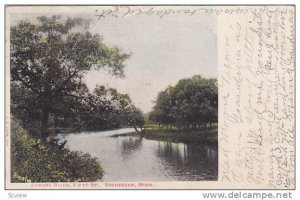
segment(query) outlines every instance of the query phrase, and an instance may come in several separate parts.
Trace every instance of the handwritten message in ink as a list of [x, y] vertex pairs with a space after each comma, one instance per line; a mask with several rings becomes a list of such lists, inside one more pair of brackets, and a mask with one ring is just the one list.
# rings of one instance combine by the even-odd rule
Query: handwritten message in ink
[[261, 186], [261, 188], [294, 188], [294, 158], [295, 133], [294, 122], [294, 111], [295, 107], [294, 96], [294, 69], [295, 65], [294, 60], [294, 31], [294, 7], [255, 7], [247, 14], [239, 18], [228, 16], [219, 19], [218, 32], [219, 64], [219, 132], [219, 149], [220, 157], [219, 180], [223, 182], [241, 183], [253, 187]]
[[248, 13], [251, 9], [250, 7], [228, 7], [206, 6], [182, 6], [178, 7], [170, 6], [111, 6], [113, 7], [108, 7], [104, 9], [103, 8], [95, 10], [95, 16], [100, 20], [104, 18], [109, 17], [119, 18], [133, 16], [149, 16], [157, 17], [161, 19], [170, 16], [174, 16], [178, 17], [183, 16], [196, 16], [201, 14], [221, 16], [222, 15], [244, 15]]

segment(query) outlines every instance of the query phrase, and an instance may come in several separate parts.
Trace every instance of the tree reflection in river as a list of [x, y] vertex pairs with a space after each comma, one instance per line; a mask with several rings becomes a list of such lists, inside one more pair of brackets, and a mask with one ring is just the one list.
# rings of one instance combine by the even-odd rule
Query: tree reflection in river
[[[172, 172], [165, 175], [182, 180], [200, 181], [203, 180], [217, 180], [218, 166], [217, 152], [215, 148], [206, 145], [177, 143], [158, 141], [158, 146], [155, 153], [156, 157], [160, 159], [160, 164]], [[131, 156], [140, 149], [142, 148], [143, 140], [141, 137], [123, 137], [121, 141], [121, 154], [123, 159], [130, 159]], [[148, 156], [144, 155], [146, 157]]]
[[162, 161], [164, 165], [169, 167], [175, 172], [171, 174], [181, 177], [184, 180], [192, 180], [196, 181], [205, 180], [217, 180], [218, 167], [218, 163], [217, 152], [215, 148], [208, 146], [204, 146], [197, 144], [187, 144], [179, 143], [163, 142], [159, 142], [156, 154]]
[[138, 136], [127, 136], [111, 137], [112, 135], [133, 131], [121, 129], [119, 130], [100, 132], [85, 132], [74, 134], [59, 135], [58, 138], [62, 140], [68, 140], [67, 145], [70, 149], [84, 152], [96, 157], [103, 167], [105, 173], [102, 181], [205, 181], [213, 181], [217, 180], [218, 172], [218, 146], [207, 146], [199, 144], [189, 144], [165, 142], [145, 139]]
[[136, 136], [138, 137], [124, 137], [121, 142], [122, 151], [121, 152], [123, 159], [128, 159], [132, 153], [133, 153], [138, 150], [142, 147], [142, 137]]

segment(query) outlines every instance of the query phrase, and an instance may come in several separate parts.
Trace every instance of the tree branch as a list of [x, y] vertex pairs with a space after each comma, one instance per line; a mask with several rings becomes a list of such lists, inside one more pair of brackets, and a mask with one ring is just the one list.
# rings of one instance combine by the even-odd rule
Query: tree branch
[[64, 81], [63, 82], [61, 86], [59, 87], [58, 88], [56, 91], [61, 91], [65, 85], [69, 84], [68, 83], [71, 79], [72, 78], [76, 75], [77, 75], [77, 73], [81, 70], [76, 70], [71, 74], [70, 74], [68, 78]]
[[34, 92], [40, 95], [42, 93], [40, 92], [39, 91], [35, 89], [29, 84], [17, 75], [15, 75], [16, 79], [22, 82], [26, 87], [30, 89]]

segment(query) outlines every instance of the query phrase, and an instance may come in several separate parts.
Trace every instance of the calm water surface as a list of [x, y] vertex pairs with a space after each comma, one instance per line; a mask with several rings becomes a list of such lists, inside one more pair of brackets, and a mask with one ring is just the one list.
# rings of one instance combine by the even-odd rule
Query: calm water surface
[[150, 140], [134, 136], [110, 137], [111, 135], [132, 132], [135, 130], [129, 128], [110, 131], [94, 132], [85, 132], [74, 134], [62, 134], [57, 137], [68, 140], [67, 145], [70, 149], [84, 152], [96, 157], [105, 171], [103, 181], [197, 181], [208, 180], [212, 181], [217, 180], [218, 170], [218, 156], [217, 147], [206, 146], [195, 144], [176, 143]]

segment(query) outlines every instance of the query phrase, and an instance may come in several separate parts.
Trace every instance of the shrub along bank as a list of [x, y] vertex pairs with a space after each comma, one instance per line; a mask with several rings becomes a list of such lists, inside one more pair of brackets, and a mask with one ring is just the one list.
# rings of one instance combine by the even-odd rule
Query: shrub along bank
[[65, 147], [64, 148], [65, 143], [61, 143], [56, 139], [50, 139], [44, 142], [29, 135], [27, 131], [19, 127], [11, 136], [11, 174], [12, 182], [64, 182], [85, 181], [83, 182], [95, 181], [101, 179], [103, 175], [103, 171], [96, 158], [91, 157], [89, 154], [85, 154], [76, 151], [72, 151]]

